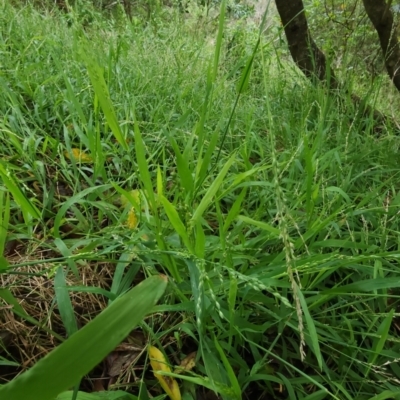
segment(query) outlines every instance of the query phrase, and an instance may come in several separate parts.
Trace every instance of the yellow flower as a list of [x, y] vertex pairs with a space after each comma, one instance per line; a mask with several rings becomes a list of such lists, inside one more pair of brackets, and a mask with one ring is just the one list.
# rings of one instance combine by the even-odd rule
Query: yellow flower
[[129, 211], [127, 221], [127, 226], [131, 229], [135, 229], [138, 225], [139, 221], [134, 208], [132, 207]]

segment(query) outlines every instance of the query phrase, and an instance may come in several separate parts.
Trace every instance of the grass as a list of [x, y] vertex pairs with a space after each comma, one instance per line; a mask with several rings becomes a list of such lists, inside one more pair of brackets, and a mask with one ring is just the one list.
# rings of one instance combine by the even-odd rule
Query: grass
[[[257, 28], [242, 27], [235, 36], [224, 24], [181, 21], [175, 13], [146, 25], [90, 14], [83, 27], [80, 15], [41, 11], [30, 6], [16, 8], [1, 0], [0, 138], [2, 158], [0, 165], [1, 245], [5, 249], [1, 264], [3, 289], [0, 295], [6, 308], [2, 316], [3, 333], [13, 331], [14, 338], [2, 354], [4, 383], [36, 361], [145, 276], [163, 273], [170, 277], [169, 288], [159, 304], [135, 332], [145, 338], [138, 355], [112, 379], [104, 380], [104, 389], [122, 389], [142, 398], [163, 393], [148, 370], [149, 360], [142, 353], [147, 343], [160, 347], [175, 366], [188, 354], [197, 350], [196, 367], [178, 380], [186, 398], [196, 398], [202, 387], [217, 391], [222, 398], [363, 399], [400, 398], [398, 320], [399, 282], [399, 139], [389, 126], [379, 138], [374, 135], [371, 117], [357, 117], [352, 103], [340, 105], [322, 89], [311, 87], [289, 62], [275, 58], [286, 49], [278, 47], [274, 27], [263, 37], [251, 63], [258, 36]], [[81, 383], [81, 390], [92, 391], [97, 378], [110, 373], [99, 366]], [[248, 83], [243, 73], [252, 70]]]

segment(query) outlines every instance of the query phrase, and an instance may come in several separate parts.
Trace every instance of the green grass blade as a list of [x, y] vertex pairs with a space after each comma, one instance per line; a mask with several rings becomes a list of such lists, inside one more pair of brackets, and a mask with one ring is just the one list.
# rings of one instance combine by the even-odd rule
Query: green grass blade
[[253, 225], [261, 229], [269, 232], [275, 235], [275, 236], [279, 236], [280, 234], [280, 230], [271, 226], [272, 225], [267, 224], [267, 223], [255, 220], [246, 216], [239, 215], [237, 218], [238, 220], [248, 224]]
[[74, 273], [75, 277], [79, 278], [79, 273], [78, 268], [73, 258], [73, 254], [70, 249], [66, 246], [65, 242], [59, 238], [54, 238], [54, 243], [59, 251], [64, 256], [67, 263], [72, 272]]
[[245, 197], [247, 192], [247, 187], [243, 188], [240, 194], [236, 198], [233, 204], [226, 217], [223, 227], [223, 232], [226, 233], [232, 223], [238, 215], [241, 209], [242, 203]]
[[7, 237], [9, 223], [10, 211], [10, 199], [9, 192], [5, 192], [0, 189], [0, 255], [2, 256], [4, 253], [5, 245]]
[[225, 354], [224, 351], [216, 338], [214, 338], [214, 343], [222, 360], [224, 366], [231, 385], [231, 387], [233, 390], [234, 396], [233, 398], [238, 400], [242, 399], [241, 389], [238, 381], [236, 377], [236, 375]]
[[117, 119], [113, 104], [112, 103], [107, 85], [102, 70], [89, 51], [88, 44], [81, 49], [81, 56], [84, 61], [94, 90], [102, 110], [109, 126], [115, 137], [123, 149], [128, 150], [128, 146], [124, 137]]
[[5, 164], [0, 161], [0, 178], [2, 179], [4, 184], [12, 195], [13, 195], [14, 199], [21, 208], [24, 214], [25, 222], [29, 222], [30, 216], [36, 219], [40, 219], [40, 213], [34, 204], [30, 202], [30, 201], [24, 194], [16, 183], [12, 177]]
[[246, 65], [238, 82], [237, 87], [237, 92], [240, 94], [244, 93], [248, 88], [252, 69], [254, 62], [255, 56], [259, 46], [260, 42], [260, 38], [258, 38], [258, 39], [251, 55], [248, 59], [246, 63]]
[[[157, 196], [160, 197], [163, 196], [163, 179], [162, 172], [160, 166], [157, 166]], [[159, 198], [158, 197], [157, 201], [159, 205]]]
[[379, 278], [375, 279], [366, 280], [346, 285], [340, 286], [336, 288], [325, 290], [320, 293], [323, 295], [352, 294], [355, 294], [359, 292], [368, 292], [381, 289], [391, 289], [400, 287], [400, 280], [395, 280], [392, 278]]
[[12, 305], [12, 310], [14, 314], [49, 333], [62, 342], [64, 341], [64, 338], [60, 335], [54, 332], [43, 325], [43, 323], [34, 318], [29, 315], [19, 303], [17, 299], [14, 296], [9, 289], [2, 288], [4, 289], [0, 289], [0, 298], [4, 300], [7, 304]]
[[201, 221], [198, 221], [196, 225], [196, 232], [195, 249], [195, 253], [198, 258], [203, 259], [204, 259], [205, 255], [206, 239], [206, 237]]
[[178, 213], [173, 205], [162, 195], [161, 200], [168, 218], [175, 230], [179, 235], [182, 239], [185, 245], [191, 253], [194, 253], [194, 250], [185, 227], [180, 218]]
[[311, 315], [308, 309], [306, 301], [302, 292], [296, 283], [297, 296], [298, 295], [306, 322], [312, 345], [313, 351], [316, 357], [320, 369], [322, 372], [322, 356], [320, 348], [319, 343], [318, 337], [315, 325]]
[[146, 159], [146, 155], [147, 153], [140, 130], [138, 124], [138, 120], [134, 116], [134, 129], [135, 145], [136, 157], [138, 165], [140, 177], [146, 191], [147, 198], [148, 198], [153, 210], [156, 210], [156, 204], [151, 176], [149, 170], [149, 166]]
[[205, 302], [204, 295], [204, 284], [200, 280], [202, 278], [198, 267], [194, 261], [189, 259], [185, 259], [185, 262], [188, 268], [190, 278], [190, 282], [195, 305], [195, 310], [198, 328], [200, 332], [200, 338], [202, 339], [205, 328], [206, 328], [203, 323], [203, 318], [206, 310], [204, 306]]
[[55, 275], [54, 280], [54, 285], [55, 295], [58, 307], [63, 324], [69, 337], [78, 331], [78, 328], [73, 308], [67, 287], [64, 272], [62, 267], [59, 267]]
[[366, 378], [368, 376], [371, 368], [375, 362], [378, 357], [381, 353], [388, 338], [394, 314], [395, 309], [393, 307], [388, 314], [382, 322], [377, 331], [377, 336], [378, 336], [374, 342], [370, 356], [368, 362], [369, 365], [365, 374]]
[[54, 236], [59, 239], [60, 235], [60, 228], [62, 221], [63, 217], [70, 207], [77, 203], [86, 202], [83, 198], [87, 195], [96, 191], [103, 191], [109, 189], [112, 185], [101, 185], [103, 186], [91, 187], [85, 189], [73, 196], [68, 199], [62, 206], [57, 213], [54, 222]]
[[118, 296], [115, 294], [99, 287], [87, 286], [67, 286], [66, 288], [68, 292], [75, 292], [73, 291], [84, 293], [91, 293], [104, 296], [105, 297], [111, 300], [115, 300]]
[[219, 21], [217, 38], [215, 46], [214, 59], [213, 68], [213, 72], [212, 81], [214, 82], [217, 76], [218, 70], [219, 60], [220, 56], [224, 30], [225, 20], [226, 4], [226, 0], [223, 0], [221, 3], [220, 10]]
[[206, 209], [210, 204], [212, 202], [213, 198], [222, 184], [227, 173], [229, 169], [235, 160], [236, 156], [236, 153], [234, 153], [225, 164], [221, 171], [211, 185], [202, 199], [200, 203], [196, 209], [193, 215], [191, 220], [194, 225], [202, 216]]
[[382, 400], [393, 399], [397, 400], [400, 399], [400, 391], [386, 390], [379, 394], [369, 398], [368, 400]]
[[[79, 400], [138, 400], [138, 397], [123, 391], [117, 390], [119, 391], [111, 391], [94, 393], [78, 392], [76, 399]], [[57, 396], [56, 400], [72, 400], [73, 391], [68, 391], [62, 393]]]
[[135, 328], [161, 297], [167, 285], [167, 279], [162, 276], [154, 276], [147, 279], [127, 293], [116, 300], [112, 304], [93, 320], [50, 353], [29, 370], [0, 388], [0, 397], [5, 399], [22, 400], [53, 400], [60, 393], [74, 385], [106, 356]]
[[305, 133], [303, 137], [304, 137], [304, 157], [305, 161], [306, 181], [306, 209], [308, 216], [308, 220], [311, 221], [313, 215], [314, 203], [312, 197], [312, 185], [314, 181], [314, 167], [313, 162], [312, 151], [309, 145], [307, 133]]
[[125, 271], [127, 266], [130, 264], [135, 256], [135, 254], [132, 249], [127, 249], [129, 250], [125, 252], [120, 255], [119, 259], [114, 271], [113, 278], [110, 291], [113, 294], [120, 294], [121, 292], [120, 290], [123, 277]]
[[220, 133], [217, 129], [212, 135], [203, 158], [199, 158], [196, 170], [196, 186], [197, 192], [207, 176], [215, 168], [209, 167], [211, 166], [215, 148], [216, 148], [220, 134]]
[[182, 155], [176, 142], [174, 138], [168, 135], [167, 136], [170, 143], [173, 148], [176, 158], [178, 172], [182, 187], [184, 188], [187, 194], [193, 193], [194, 188], [194, 183], [192, 175], [192, 171], [190, 170], [188, 160]]

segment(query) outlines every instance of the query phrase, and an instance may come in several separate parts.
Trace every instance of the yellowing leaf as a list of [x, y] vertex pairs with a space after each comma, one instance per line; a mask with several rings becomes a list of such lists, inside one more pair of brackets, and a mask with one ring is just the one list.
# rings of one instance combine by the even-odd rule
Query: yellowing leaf
[[167, 395], [169, 396], [171, 400], [181, 400], [181, 396], [179, 387], [177, 381], [171, 377], [163, 375], [158, 374], [157, 371], [172, 372], [162, 352], [155, 347], [150, 345], [149, 350], [150, 363], [152, 367], [154, 375], [157, 379]]
[[182, 373], [187, 371], [191, 371], [195, 366], [196, 365], [195, 360], [197, 352], [193, 352], [189, 354], [180, 362], [180, 364], [173, 372], [177, 374]]
[[139, 221], [134, 208], [131, 208], [128, 213], [127, 226], [131, 229], [135, 229], [138, 225]]
[[84, 163], [93, 163], [93, 158], [89, 155], [83, 152], [79, 149], [77, 148], [73, 148], [72, 150], [71, 148], [71, 153], [67, 152], [64, 153], [65, 157], [69, 159], [73, 159], [77, 162]]
[[[129, 192], [129, 193], [137, 204], [138, 205], [140, 206], [141, 202], [141, 194], [139, 190], [133, 190]], [[127, 205], [129, 201], [127, 197], [123, 195], [121, 195], [121, 203], [124, 207]]]
[[[126, 225], [131, 229], [137, 228], [139, 221], [135, 208], [136, 206], [140, 206], [141, 202], [141, 192], [138, 190], [133, 190], [129, 192], [129, 194], [136, 204], [136, 205], [131, 207], [129, 211], [127, 220]], [[121, 195], [120, 201], [122, 206], [125, 207], [130, 203], [129, 199], [125, 195]]]

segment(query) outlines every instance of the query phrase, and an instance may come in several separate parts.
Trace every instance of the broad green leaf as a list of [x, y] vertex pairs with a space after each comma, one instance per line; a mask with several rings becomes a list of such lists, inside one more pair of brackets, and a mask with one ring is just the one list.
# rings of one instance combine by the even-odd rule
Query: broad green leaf
[[54, 400], [58, 394], [73, 386], [108, 354], [130, 333], [152, 308], [162, 295], [167, 285], [167, 280], [165, 276], [154, 276], [145, 280], [127, 293], [116, 300], [92, 321], [65, 341], [49, 354], [42, 359], [29, 370], [0, 388], [0, 398], [18, 400]]

